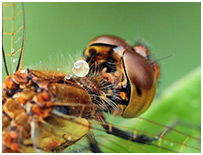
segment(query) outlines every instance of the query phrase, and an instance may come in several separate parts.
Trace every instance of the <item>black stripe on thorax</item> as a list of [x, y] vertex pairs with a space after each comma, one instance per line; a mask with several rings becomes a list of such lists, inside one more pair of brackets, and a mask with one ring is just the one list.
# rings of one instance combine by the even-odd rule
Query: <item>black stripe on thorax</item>
[[89, 47], [96, 46], [104, 46], [114, 48], [118, 47], [115, 45], [103, 43], [94, 43], [90, 45], [89, 46]]

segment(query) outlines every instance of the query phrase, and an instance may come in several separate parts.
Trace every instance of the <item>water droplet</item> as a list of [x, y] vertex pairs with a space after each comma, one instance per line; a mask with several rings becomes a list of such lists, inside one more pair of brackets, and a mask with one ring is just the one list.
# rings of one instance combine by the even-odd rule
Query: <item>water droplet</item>
[[59, 69], [61, 68], [57, 68], [57, 71], [61, 70]]
[[15, 49], [14, 51], [14, 47], [12, 50], [12, 53], [14, 53]]
[[17, 62], [17, 58], [14, 58], [13, 61], [13, 63], [16, 63]]
[[64, 79], [65, 80], [69, 80], [72, 76], [72, 74], [67, 74]]
[[72, 69], [73, 73], [77, 76], [79, 77], [83, 77], [87, 75], [89, 71], [89, 66], [87, 62], [83, 60], [77, 60], [79, 61], [75, 62], [74, 67]]
[[155, 139], [159, 139], [159, 137], [157, 136], [155, 136]]
[[72, 138], [70, 137], [68, 137], [68, 139], [70, 142]]
[[21, 70], [20, 73], [25, 73], [26, 71], [25, 70]]

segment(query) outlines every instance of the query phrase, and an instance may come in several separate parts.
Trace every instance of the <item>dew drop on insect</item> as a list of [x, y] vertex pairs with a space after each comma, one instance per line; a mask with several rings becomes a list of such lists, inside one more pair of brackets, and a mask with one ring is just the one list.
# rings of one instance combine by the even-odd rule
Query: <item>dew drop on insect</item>
[[13, 61], [13, 63], [16, 63], [17, 62], [17, 58], [14, 58]]
[[72, 76], [72, 74], [67, 74], [64, 79], [65, 80], [69, 80]]
[[25, 73], [26, 71], [25, 70], [21, 70], [20, 73]]
[[76, 61], [73, 68], [72, 69], [73, 73], [77, 76], [79, 77], [83, 77], [87, 75], [89, 71], [89, 66], [87, 62], [83, 60], [79, 60], [77, 61]]
[[156, 141], [158, 139], [160, 138], [157, 136], [155, 136]]

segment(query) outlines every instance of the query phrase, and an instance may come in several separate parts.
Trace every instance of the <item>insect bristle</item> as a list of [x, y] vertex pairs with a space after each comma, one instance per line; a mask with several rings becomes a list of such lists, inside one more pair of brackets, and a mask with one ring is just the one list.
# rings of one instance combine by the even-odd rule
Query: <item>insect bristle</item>
[[81, 58], [79, 57], [80, 52], [75, 52], [74, 54], [70, 53], [54, 52], [56, 53], [53, 53], [49, 54], [46, 60], [42, 60], [37, 63], [36, 63], [32, 65], [26, 66], [25, 68], [35, 69], [35, 70], [51, 72], [61, 73], [66, 74], [70, 74], [72, 73], [72, 69], [74, 62]]

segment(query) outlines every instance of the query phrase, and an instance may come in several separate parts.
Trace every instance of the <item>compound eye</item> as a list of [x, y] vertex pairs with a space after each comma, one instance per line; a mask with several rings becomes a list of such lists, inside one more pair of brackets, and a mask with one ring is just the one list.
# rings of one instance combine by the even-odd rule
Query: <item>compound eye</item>
[[148, 48], [143, 45], [137, 45], [132, 48], [138, 53], [146, 58], [149, 56], [149, 52]]
[[155, 95], [156, 87], [156, 80], [154, 71], [147, 59], [141, 55], [135, 52], [135, 51], [128, 50], [124, 52], [123, 57], [123, 63], [125, 70], [125, 74], [128, 79], [130, 83], [130, 99], [127, 106], [126, 107], [123, 111], [122, 116], [125, 117], [130, 118], [135, 117], [141, 114], [148, 109], [149, 105], [150, 106]]
[[133, 49], [138, 53], [146, 58], [150, 63], [154, 71], [156, 76], [156, 80], [158, 81], [159, 75], [159, 68], [156, 62], [153, 60], [149, 58], [149, 53], [150, 55], [149, 51], [150, 51], [148, 46], [147, 48], [147, 45], [138, 44], [138, 45], [133, 46]]
[[126, 70], [126, 73], [131, 83], [131, 85], [137, 85], [135, 86], [141, 89], [150, 89], [152, 86], [154, 82], [154, 73], [152, 68], [150, 64], [144, 57], [137, 53], [133, 51], [126, 51], [123, 56], [124, 65]]

